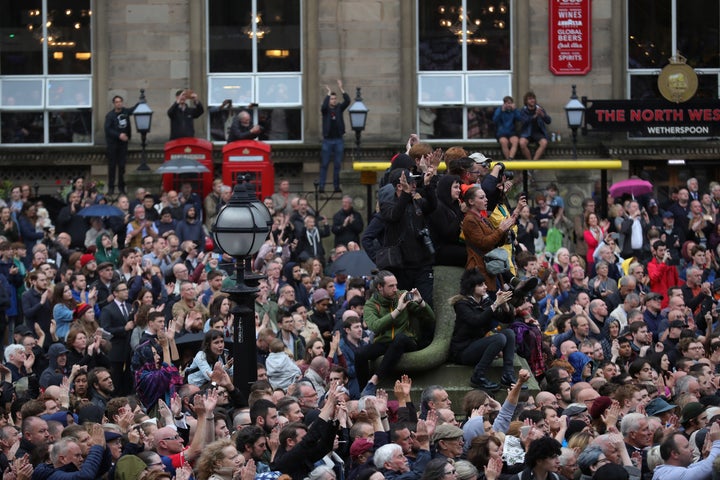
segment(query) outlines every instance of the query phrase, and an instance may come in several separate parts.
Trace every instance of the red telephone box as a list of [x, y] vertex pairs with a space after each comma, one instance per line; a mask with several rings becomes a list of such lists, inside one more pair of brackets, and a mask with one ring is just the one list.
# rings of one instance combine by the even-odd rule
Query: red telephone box
[[195, 160], [205, 166], [210, 171], [202, 173], [187, 173], [177, 174], [169, 173], [163, 174], [163, 190], [166, 192], [172, 190], [180, 191], [181, 183], [189, 183], [193, 186], [193, 191], [203, 198], [212, 191], [212, 185], [214, 177], [214, 166], [212, 156], [212, 152], [213, 146], [211, 142], [203, 139], [191, 137], [184, 137], [167, 142], [164, 149], [165, 153], [165, 162], [179, 158], [189, 158]]
[[223, 148], [223, 163], [222, 168], [224, 185], [235, 186], [237, 176], [241, 174], [251, 174], [250, 182], [254, 184], [257, 197], [261, 200], [274, 193], [274, 168], [270, 157], [271, 151], [270, 145], [266, 143], [252, 140], [240, 140], [226, 144]]

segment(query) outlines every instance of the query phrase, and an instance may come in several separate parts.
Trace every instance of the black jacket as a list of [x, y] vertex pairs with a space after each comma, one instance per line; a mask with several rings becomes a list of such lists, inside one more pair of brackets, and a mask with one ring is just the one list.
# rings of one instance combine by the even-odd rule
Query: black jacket
[[455, 358], [465, 350], [471, 343], [477, 339], [482, 338], [489, 332], [499, 325], [499, 321], [504, 321], [509, 323], [512, 319], [509, 313], [505, 314], [501, 309], [493, 312], [490, 306], [493, 300], [488, 297], [485, 301], [477, 302], [473, 297], [466, 297], [455, 302], [453, 306], [456, 316], [450, 351]]
[[[120, 112], [116, 112], [114, 108], [106, 114], [104, 127], [106, 140], [106, 144], [128, 144], [131, 136], [131, 120], [130, 118], [134, 110], [134, 106], [132, 109], [128, 108], [122, 108]], [[125, 133], [128, 138], [128, 142], [124, 142], [119, 139], [120, 133]]]
[[280, 471], [291, 476], [293, 480], [303, 480], [314, 468], [314, 463], [333, 450], [333, 443], [338, 430], [337, 422], [324, 420], [319, 417], [310, 427], [300, 443], [289, 451], [285, 450], [284, 446], [280, 445], [274, 460], [271, 465], [271, 470]]
[[[385, 202], [381, 196], [380, 211], [381, 217], [385, 223], [385, 237], [383, 242], [384, 246], [400, 245], [403, 256], [404, 263], [409, 266], [418, 266], [429, 265], [433, 263], [433, 257], [423, 242], [420, 232], [427, 228], [426, 218], [436, 209], [437, 203], [434, 186], [436, 182], [431, 182], [429, 186], [425, 188], [419, 199], [415, 199], [408, 193], [403, 192], [398, 196], [392, 191], [392, 197], [388, 196]], [[386, 185], [383, 189], [394, 189], [393, 185]]]
[[167, 114], [170, 119], [170, 124], [171, 128], [170, 133], [170, 140], [186, 137], [195, 137], [194, 124], [194, 119], [199, 117], [204, 113], [204, 109], [201, 103], [197, 100], [195, 108], [187, 106], [183, 111], [177, 102], [174, 102], [168, 110]]
[[[359, 243], [359, 236], [363, 229], [364, 224], [361, 214], [352, 209], [348, 212], [342, 209], [341, 209], [333, 215], [332, 232], [335, 236], [334, 245], [342, 244], [346, 245], [352, 241]], [[353, 217], [346, 227], [344, 221], [349, 216]]]
[[[328, 94], [324, 100], [321, 109], [323, 138], [342, 138], [345, 132], [345, 126], [343, 116], [344, 109], [347, 109], [350, 104], [350, 98], [347, 93], [343, 93], [343, 103], [337, 103], [336, 106], [331, 108], [329, 105], [330, 96]], [[329, 137], [331, 128], [332, 117], [336, 118], [339, 137]]]

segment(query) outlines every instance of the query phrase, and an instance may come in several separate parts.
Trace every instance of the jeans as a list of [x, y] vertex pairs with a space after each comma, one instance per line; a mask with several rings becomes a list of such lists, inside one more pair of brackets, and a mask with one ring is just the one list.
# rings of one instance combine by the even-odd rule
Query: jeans
[[483, 337], [475, 340], [458, 355], [457, 359], [460, 364], [474, 366], [473, 379], [484, 377], [487, 369], [495, 358], [502, 350], [503, 354], [503, 374], [512, 374], [514, 371], [513, 362], [515, 351], [515, 333], [510, 329], [503, 329], [495, 334], [487, 337]]
[[344, 142], [342, 138], [323, 139], [321, 150], [321, 162], [319, 184], [319, 188], [322, 190], [325, 186], [328, 168], [332, 156], [334, 153], [333, 162], [334, 169], [333, 174], [333, 185], [336, 190], [340, 187], [339, 175], [342, 163], [344, 152]]
[[107, 147], [108, 169], [108, 193], [114, 193], [116, 176], [116, 168], [117, 170], [119, 192], [125, 192], [125, 178], [124, 180], [128, 147], [128, 142], [108, 142]]
[[419, 349], [416, 342], [413, 338], [400, 333], [390, 342], [377, 342], [363, 347], [356, 352], [355, 363], [356, 373], [361, 390], [365, 385], [370, 377], [368, 366], [368, 361], [376, 359], [382, 355], [384, 355], [382, 360], [375, 373], [381, 379], [387, 379], [395, 366], [405, 352], [411, 352]]

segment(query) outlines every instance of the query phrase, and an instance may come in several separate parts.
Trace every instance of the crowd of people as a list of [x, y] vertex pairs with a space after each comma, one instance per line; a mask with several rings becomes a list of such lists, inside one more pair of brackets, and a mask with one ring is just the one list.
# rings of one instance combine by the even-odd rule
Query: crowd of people
[[[717, 374], [720, 356], [716, 281], [720, 184], [711, 183], [706, 194], [692, 178], [664, 204], [650, 195], [615, 199], [586, 198], [581, 213], [569, 220], [556, 184], [534, 195], [514, 192], [518, 179], [500, 163], [455, 146], [443, 152], [411, 136], [404, 152], [395, 156], [379, 187], [376, 214], [364, 220], [347, 195], [330, 219], [317, 212], [281, 178], [276, 193], [262, 200], [274, 219], [271, 233], [252, 262], [252, 270], [262, 274], [255, 303], [256, 365], [235, 365], [232, 339], [236, 322], [232, 298], [222, 290], [233, 283], [234, 260], [216, 249], [209, 234], [218, 212], [233, 192], [218, 179], [204, 199], [187, 184], [178, 191], [155, 192], [145, 189], [111, 198], [79, 178], [63, 196], [64, 208], [51, 216], [26, 185], [14, 187], [0, 209], [0, 328], [4, 333], [4, 363], [0, 370], [0, 470], [11, 479], [160, 478], [231, 480], [274, 479], [524, 480], [712, 478], [720, 445], [720, 400]], [[421, 385], [417, 402], [410, 377], [396, 370], [406, 353], [427, 349], [442, 332], [436, 328], [438, 302], [449, 302], [455, 315], [447, 353], [451, 362], [471, 367], [470, 388], [459, 407], [449, 399], [449, 385]], [[350, 275], [338, 260], [356, 250], [369, 256], [378, 267], [367, 275]], [[441, 265], [457, 273], [452, 298], [439, 298], [433, 274]], [[78, 214], [84, 207], [112, 203], [122, 214], [88, 218]], [[257, 380], [249, 386], [233, 383], [235, 369], [251, 370]], [[496, 358], [502, 357], [498, 382], [489, 368]], [[596, 208], [602, 200], [610, 207], [607, 219]], [[516, 371], [516, 355], [523, 357], [529, 367]], [[502, 386], [508, 393], [502, 404], [494, 398]], [[527, 389], [534, 376], [540, 390]], [[437, 172], [443, 160], [448, 172]]]

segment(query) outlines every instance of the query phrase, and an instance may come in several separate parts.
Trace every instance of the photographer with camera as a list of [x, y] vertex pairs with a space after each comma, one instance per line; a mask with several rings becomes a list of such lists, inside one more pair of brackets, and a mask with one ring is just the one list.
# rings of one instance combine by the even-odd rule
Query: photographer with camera
[[428, 345], [432, 340], [434, 332], [435, 316], [431, 307], [417, 289], [405, 291], [399, 289], [399, 281], [391, 271], [381, 270], [376, 275], [373, 281], [374, 292], [365, 305], [363, 317], [369, 329], [375, 333], [373, 343], [356, 351], [355, 361], [358, 377], [362, 382], [367, 376], [367, 362], [383, 355], [382, 361], [360, 395], [374, 395], [379, 382], [387, 379], [403, 354], [421, 349]]
[[[195, 137], [194, 120], [199, 117], [204, 113], [204, 108], [197, 94], [190, 89], [176, 90], [176, 100], [168, 110], [167, 114], [170, 120], [170, 140], [186, 137]], [[192, 101], [194, 106], [187, 105], [188, 98]]]
[[[424, 176], [412, 176], [409, 170], [403, 168], [394, 170], [390, 174], [389, 179], [391, 187], [387, 185], [379, 192], [380, 215], [385, 224], [385, 232], [383, 244], [384, 248], [398, 246], [402, 259], [387, 265], [378, 259], [378, 268], [390, 270], [398, 279], [398, 288], [405, 290], [417, 288], [423, 298], [432, 305], [433, 281], [433, 268], [435, 251], [428, 229], [428, 217], [436, 209], [437, 201], [435, 188], [437, 184], [435, 166], [429, 166]], [[417, 182], [425, 184], [423, 189], [418, 188]]]
[[229, 129], [227, 139], [228, 143], [240, 140], [257, 140], [260, 135], [263, 131], [264, 127], [258, 124], [254, 125], [252, 123], [252, 115], [249, 109], [257, 107], [257, 104], [250, 104], [247, 109], [240, 110], [237, 115], [233, 118], [232, 123]]
[[[508, 255], [508, 262], [513, 269], [511, 262], [512, 247], [509, 233], [516, 223], [521, 209], [527, 204], [525, 197], [521, 197], [517, 207], [512, 214], [506, 216], [495, 226], [490, 217], [491, 212], [488, 208], [488, 200], [485, 191], [480, 187], [474, 186], [467, 191], [464, 197], [468, 207], [463, 223], [462, 230], [464, 234], [468, 251], [468, 261], [466, 265], [466, 270], [477, 268], [487, 281], [487, 288], [491, 296], [499, 289], [494, 275], [490, 275], [485, 264], [485, 255], [497, 247], [510, 248]], [[503, 275], [510, 284], [512, 272]]]

